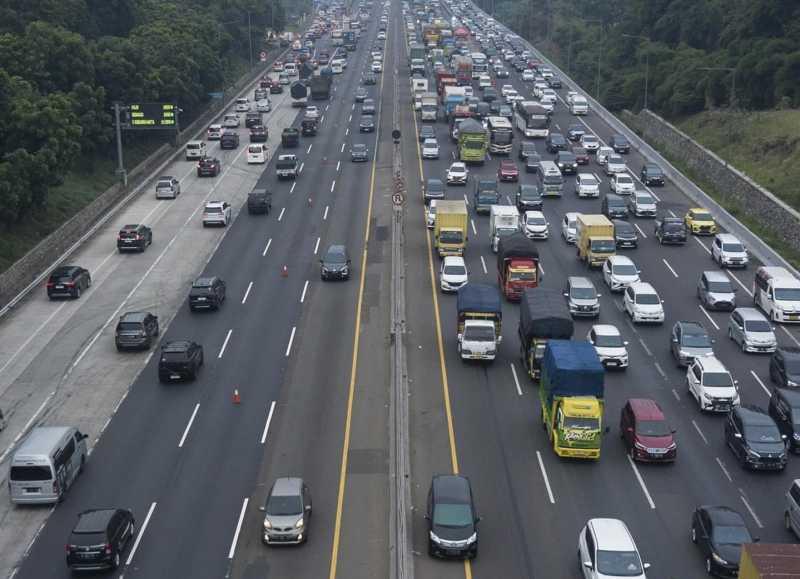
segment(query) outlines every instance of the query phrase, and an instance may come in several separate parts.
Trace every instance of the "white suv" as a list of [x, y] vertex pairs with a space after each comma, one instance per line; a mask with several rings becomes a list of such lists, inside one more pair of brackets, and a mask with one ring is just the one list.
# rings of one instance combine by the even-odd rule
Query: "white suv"
[[600, 190], [599, 187], [599, 182], [593, 174], [589, 173], [578, 173], [576, 180], [576, 195], [580, 198], [598, 198]]
[[737, 386], [738, 381], [733, 380], [732, 376], [719, 359], [713, 356], [697, 357], [687, 370], [688, 391], [697, 401], [701, 411], [708, 411], [726, 413], [740, 404], [740, 399]]
[[749, 261], [749, 257], [746, 249], [740, 240], [733, 235], [728, 233], [719, 233], [714, 238], [711, 247], [712, 258], [719, 263], [720, 267], [746, 267]]
[[626, 173], [615, 173], [610, 181], [610, 190], [619, 195], [632, 195], [635, 191], [635, 184], [631, 176]]
[[663, 323], [665, 318], [662, 300], [650, 283], [642, 282], [637, 282], [628, 286], [625, 290], [623, 303], [624, 309], [634, 323], [650, 322], [655, 323]]
[[579, 534], [579, 550], [578, 554], [584, 579], [602, 579], [618, 577], [625, 577], [631, 579], [646, 579], [645, 570], [650, 567], [650, 563], [643, 563], [631, 534], [624, 522], [618, 519], [602, 518], [598, 518], [589, 520]]
[[630, 285], [634, 283], [640, 282], [640, 272], [632, 260], [626, 256], [620, 255], [612, 255], [607, 258], [603, 265], [602, 271], [604, 280], [611, 291], [619, 292], [623, 291]]
[[468, 272], [463, 257], [457, 256], [447, 256], [443, 259], [440, 271], [440, 288], [442, 292], [454, 292], [466, 284], [468, 280]]
[[227, 202], [217, 201], [210, 201], [205, 204], [202, 216], [202, 223], [204, 227], [211, 225], [218, 225], [227, 226], [231, 219], [231, 206]]

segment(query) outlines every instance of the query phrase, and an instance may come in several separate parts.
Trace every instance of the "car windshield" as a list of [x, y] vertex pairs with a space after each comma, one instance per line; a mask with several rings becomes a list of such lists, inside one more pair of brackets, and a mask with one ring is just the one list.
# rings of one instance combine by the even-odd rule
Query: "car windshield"
[[453, 165], [452, 167], [451, 165], [450, 172], [453, 173], [463, 173], [466, 171], [465, 167]]
[[636, 295], [635, 303], [643, 305], [658, 305], [660, 302], [658, 295], [654, 293], [640, 293]]
[[739, 243], [727, 243], [723, 245], [723, 251], [734, 253], [742, 253], [745, 251], [743, 246]]
[[611, 551], [597, 550], [597, 568], [598, 572], [608, 576], [640, 576], [643, 572], [641, 561], [637, 552], [633, 551]]
[[528, 216], [526, 219], [526, 223], [529, 225], [545, 225], [546, 223], [546, 219], [542, 216]]
[[712, 216], [708, 213], [702, 212], [698, 212], [693, 214], [693, 219], [697, 221], [712, 221]]
[[617, 156], [612, 156], [608, 158], [608, 163], [611, 165], [620, 165], [624, 164], [624, 163], [621, 157]]
[[599, 347], [605, 347], [610, 348], [623, 347], [624, 345], [621, 335], [617, 334], [612, 334], [608, 335], [604, 334], [597, 334], [595, 340], [595, 345]]
[[591, 176], [583, 176], [579, 177], [580, 185], [585, 186], [590, 186], [595, 187], [597, 186], [597, 182], [595, 178]]
[[710, 348], [711, 344], [710, 340], [707, 334], [701, 333], [684, 333], [683, 338], [683, 345], [688, 347], [703, 348]]
[[470, 341], [491, 342], [495, 342], [495, 332], [493, 327], [483, 326], [476, 327], [466, 327], [464, 333], [464, 340]]
[[713, 530], [713, 541], [717, 544], [725, 544], [738, 545], [746, 543], [750, 543], [752, 539], [746, 527], [740, 526], [716, 526]]
[[340, 264], [346, 262], [346, 258], [344, 254], [340, 252], [336, 251], [329, 251], [326, 255], [324, 261], [330, 264]]
[[683, 225], [679, 223], [665, 223], [664, 226], [664, 230], [670, 232], [681, 232], [683, 229]]
[[644, 436], [661, 437], [670, 435], [671, 431], [666, 422], [662, 420], [642, 420], [637, 422], [636, 430], [638, 434]]
[[525, 186], [520, 191], [520, 195], [521, 199], [528, 200], [534, 200], [539, 198], [540, 196], [538, 192], [535, 188]]
[[800, 288], [775, 288], [775, 299], [783, 301], [800, 301]]
[[771, 443], [782, 442], [782, 438], [776, 426], [769, 425], [750, 426], [745, 429], [745, 434], [747, 441], [757, 443]]
[[772, 328], [770, 324], [767, 320], [749, 320], [745, 322], [745, 330], [748, 332], [757, 332], [770, 333], [772, 332]]
[[429, 181], [428, 183], [427, 190], [430, 192], [439, 192], [444, 190], [444, 188], [443, 184], [439, 181]]
[[638, 204], [646, 205], [653, 204], [654, 204], [654, 200], [651, 196], [644, 194], [638, 194], [636, 200]]
[[615, 242], [612, 240], [592, 240], [590, 243], [591, 249], [593, 252], [602, 253], [613, 253], [615, 250]]
[[444, 267], [444, 274], [449, 275], [466, 275], [466, 270], [463, 265], [448, 265]]
[[467, 504], [463, 504], [441, 503], [436, 505], [433, 517], [433, 524], [441, 527], [460, 528], [469, 526], [473, 524], [473, 516], [471, 507]]
[[455, 230], [441, 230], [439, 233], [439, 239], [440, 243], [451, 244], [458, 244], [463, 242], [463, 235], [461, 231]]
[[572, 287], [570, 292], [570, 296], [575, 299], [596, 299], [596, 292], [594, 288], [590, 287]]
[[725, 372], [707, 372], [703, 374], [703, 387], [733, 387], [733, 382], [729, 373]]
[[266, 506], [266, 514], [274, 516], [284, 516], [299, 515], [302, 511], [302, 502], [300, 496], [279, 496], [271, 495]]
[[635, 266], [631, 264], [621, 264], [613, 266], [613, 272], [615, 275], [626, 276], [634, 276], [638, 274], [637, 270]]

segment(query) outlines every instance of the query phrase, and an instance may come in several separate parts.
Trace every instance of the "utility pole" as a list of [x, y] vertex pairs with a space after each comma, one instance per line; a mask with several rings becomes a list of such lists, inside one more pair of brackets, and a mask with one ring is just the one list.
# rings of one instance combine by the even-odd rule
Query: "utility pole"
[[730, 72], [732, 76], [731, 92], [729, 100], [729, 106], [732, 110], [734, 108], [736, 99], [736, 68], [728, 67], [702, 67], [697, 70], [707, 71], [710, 72], [715, 71], [719, 71]]
[[114, 102], [115, 127], [116, 137], [117, 155], [118, 165], [117, 172], [120, 176], [123, 187], [127, 187], [128, 182], [127, 177], [127, 173], [124, 167], [123, 154], [121, 123], [120, 116], [121, 108], [119, 102]]
[[648, 92], [649, 70], [649, 56], [651, 39], [648, 36], [640, 35], [622, 34], [623, 37], [632, 38], [646, 41], [648, 44], [647, 49], [645, 53], [645, 69], [644, 92], [644, 99], [643, 108], [648, 110]]
[[251, 13], [249, 10], [247, 11], [248, 23], [249, 59], [250, 68], [252, 69], [254, 65], [253, 62], [253, 55], [252, 38], [251, 17]]

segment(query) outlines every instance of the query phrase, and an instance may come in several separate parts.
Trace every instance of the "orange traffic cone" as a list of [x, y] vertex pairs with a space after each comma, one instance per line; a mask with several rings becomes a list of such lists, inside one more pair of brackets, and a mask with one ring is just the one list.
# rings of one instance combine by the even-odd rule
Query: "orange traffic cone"
[[281, 275], [283, 277], [288, 277], [288, 267], [285, 265], [282, 266]]
[[240, 404], [241, 400], [240, 393], [239, 395], [238, 389], [234, 389], [232, 400], [234, 404]]

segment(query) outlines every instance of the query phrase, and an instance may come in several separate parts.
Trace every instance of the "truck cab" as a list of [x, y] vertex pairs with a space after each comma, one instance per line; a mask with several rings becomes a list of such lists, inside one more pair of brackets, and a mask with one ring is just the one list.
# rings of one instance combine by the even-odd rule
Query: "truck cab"
[[298, 161], [296, 156], [292, 154], [286, 154], [284, 155], [279, 155], [276, 164], [276, 173], [279, 179], [286, 179], [284, 178], [292, 179], [296, 178], [298, 173]]
[[496, 180], [481, 180], [476, 181], [476, 188], [474, 194], [474, 202], [476, 214], [486, 214], [490, 213], [492, 205], [498, 205], [500, 201], [499, 188]]
[[613, 223], [603, 215], [596, 215], [578, 214], [577, 219], [576, 235], [579, 258], [591, 267], [601, 267], [609, 256], [616, 255], [616, 244]]
[[462, 360], [482, 360], [491, 361], [495, 359], [498, 346], [502, 340], [501, 328], [502, 322], [502, 310], [499, 290], [494, 286], [487, 284], [470, 283], [459, 289], [457, 301], [458, 320], [457, 327], [458, 352]]

